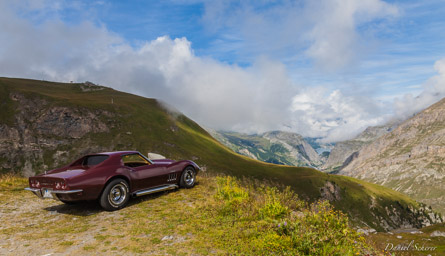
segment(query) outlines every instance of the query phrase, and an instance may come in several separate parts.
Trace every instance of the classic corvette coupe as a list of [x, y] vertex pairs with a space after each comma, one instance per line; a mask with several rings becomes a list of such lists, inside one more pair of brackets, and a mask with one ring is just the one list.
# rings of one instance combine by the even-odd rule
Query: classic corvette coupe
[[121, 151], [117, 152], [109, 152], [86, 155], [75, 161], [67, 166], [49, 171], [29, 178], [29, 188], [24, 189], [31, 191], [40, 198], [56, 199], [68, 204], [85, 200], [98, 200], [100, 204], [105, 210], [112, 211], [125, 207], [131, 196], [135, 197], [162, 191], [174, 189], [179, 187], [190, 188], [195, 185], [196, 175], [200, 168], [195, 162], [187, 160], [177, 161], [165, 159], [151, 160], [136, 151]]

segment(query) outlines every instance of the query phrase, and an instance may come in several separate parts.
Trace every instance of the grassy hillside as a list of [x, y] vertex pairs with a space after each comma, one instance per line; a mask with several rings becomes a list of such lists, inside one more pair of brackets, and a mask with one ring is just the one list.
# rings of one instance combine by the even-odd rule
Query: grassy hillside
[[[347, 216], [334, 210], [327, 204], [318, 202], [310, 205], [300, 199], [289, 189], [282, 189], [282, 193], [274, 187], [246, 179], [240, 181], [229, 176], [223, 177], [200, 176], [194, 188], [161, 193], [132, 199], [127, 207], [117, 212], [105, 212], [94, 202], [75, 205], [68, 205], [52, 200], [39, 200], [32, 194], [22, 189], [27, 185], [27, 179], [3, 174], [0, 178], [0, 194], [5, 198], [0, 213], [0, 255], [64, 254], [75, 255], [210, 255], [225, 255], [229, 254], [246, 255], [346, 255], [417, 255], [443, 255], [445, 248], [444, 225], [440, 224], [424, 228], [414, 233], [374, 233], [370, 235], [360, 235], [349, 225]], [[407, 246], [414, 241], [409, 251], [389, 250], [388, 244], [396, 246]]]
[[151, 255], [225, 255], [229, 254], [244, 255], [363, 255], [375, 252], [354, 229], [349, 226], [347, 218], [342, 213], [334, 211], [328, 204], [319, 202], [309, 205], [299, 199], [289, 189], [279, 192], [276, 188], [246, 180], [242, 182], [230, 177], [199, 177], [197, 185], [192, 189], [184, 189], [138, 198], [131, 201], [129, 206], [117, 212], [106, 212], [101, 210], [97, 204], [67, 206], [60, 202], [49, 200], [40, 200], [22, 189], [27, 184], [25, 179], [3, 175], [0, 179], [0, 193], [6, 197], [6, 204], [0, 212], [0, 254], [31, 255], [38, 251], [39, 255], [63, 253], [73, 255], [113, 254], [124, 255], [134, 254]]
[[[169, 112], [154, 99], [149, 99], [103, 87], [89, 86], [82, 84], [69, 84], [21, 79], [0, 78], [0, 89], [3, 107], [9, 111], [2, 114], [0, 124], [3, 130], [17, 129], [19, 134], [27, 135], [22, 147], [12, 145], [21, 141], [8, 142], [7, 137], [2, 145], [11, 145], [11, 150], [0, 157], [0, 164], [5, 163], [4, 166], [14, 166], [9, 169], [3, 167], [3, 172], [10, 171], [19, 172], [31, 163], [34, 171], [41, 172], [57, 164], [67, 163], [82, 154], [93, 151], [138, 150], [144, 154], [148, 152], [156, 152], [173, 159], [192, 159], [211, 173], [222, 173], [239, 177], [246, 176], [260, 180], [268, 180], [289, 186], [302, 198], [313, 202], [324, 196], [338, 209], [348, 214], [357, 224], [370, 226], [378, 230], [410, 223], [416, 226], [421, 225], [419, 217], [428, 218], [421, 210], [416, 213], [408, 210], [421, 207], [414, 201], [395, 191], [351, 178], [323, 173], [310, 168], [290, 167], [264, 163], [239, 155], [219, 143], [197, 124], [182, 114]], [[62, 116], [58, 122], [67, 122], [66, 129], [70, 130], [78, 122], [88, 123], [86, 119], [90, 117], [107, 126], [96, 130], [79, 127], [89, 132], [79, 137], [69, 137], [70, 133], [63, 133], [62, 129], [52, 130], [43, 123], [36, 124], [46, 118], [62, 106], [64, 111], [73, 111], [71, 117], [75, 114], [83, 117], [71, 121], [70, 115]], [[28, 140], [37, 139], [33, 142], [32, 153], [20, 154], [24, 149]], [[13, 148], [18, 156], [15, 160], [8, 159]], [[25, 160], [19, 155], [28, 155]], [[43, 157], [31, 157], [38, 156], [40, 152]], [[56, 136], [51, 133], [61, 134]]]

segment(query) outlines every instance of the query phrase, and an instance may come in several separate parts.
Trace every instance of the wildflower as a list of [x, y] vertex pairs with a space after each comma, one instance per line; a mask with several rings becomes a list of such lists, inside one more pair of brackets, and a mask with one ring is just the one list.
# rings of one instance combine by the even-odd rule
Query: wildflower
[[282, 225], [278, 224], [278, 228], [279, 227]]
[[285, 220], [284, 225], [285, 226], [287, 226], [287, 222]]

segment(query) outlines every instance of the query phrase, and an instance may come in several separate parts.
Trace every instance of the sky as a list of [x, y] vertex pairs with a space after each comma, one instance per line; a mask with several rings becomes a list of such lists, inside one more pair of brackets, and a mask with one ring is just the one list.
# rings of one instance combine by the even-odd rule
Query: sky
[[380, 125], [394, 118], [407, 118], [445, 97], [445, 0], [418, 1], [348, 0], [246, 0], [242, 1], [202, 0], [128, 1], [0, 0], [0, 76], [38, 79], [66, 82], [91, 82], [147, 97], [156, 98], [177, 109], [205, 127], [221, 130], [254, 133], [276, 130], [293, 131], [308, 137], [320, 137], [323, 142], [334, 142], [352, 138], [369, 126]]

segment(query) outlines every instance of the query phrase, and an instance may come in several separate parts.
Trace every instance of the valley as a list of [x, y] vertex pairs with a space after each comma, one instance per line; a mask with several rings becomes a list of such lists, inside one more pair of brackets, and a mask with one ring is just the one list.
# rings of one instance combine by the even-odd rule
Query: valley
[[207, 129], [211, 135], [223, 144], [235, 152], [253, 159], [265, 162], [284, 165], [313, 167], [324, 172], [331, 172], [336, 173], [354, 157], [356, 153], [364, 147], [385, 134], [389, 133], [398, 126], [401, 122], [400, 120], [393, 120], [384, 125], [380, 126], [369, 127], [352, 139], [333, 143], [323, 143], [319, 141], [323, 138], [305, 138], [297, 133], [278, 131], [273, 131], [260, 134], [245, 134], [233, 132], [216, 131], [211, 129]]
[[297, 166], [318, 167], [323, 163], [322, 156], [319, 156], [312, 146], [301, 135], [294, 133], [278, 131], [273, 131], [260, 134], [251, 135], [232, 132], [224, 132], [207, 129], [211, 135], [227, 147], [240, 154], [254, 159], [269, 163], [284, 165]]

